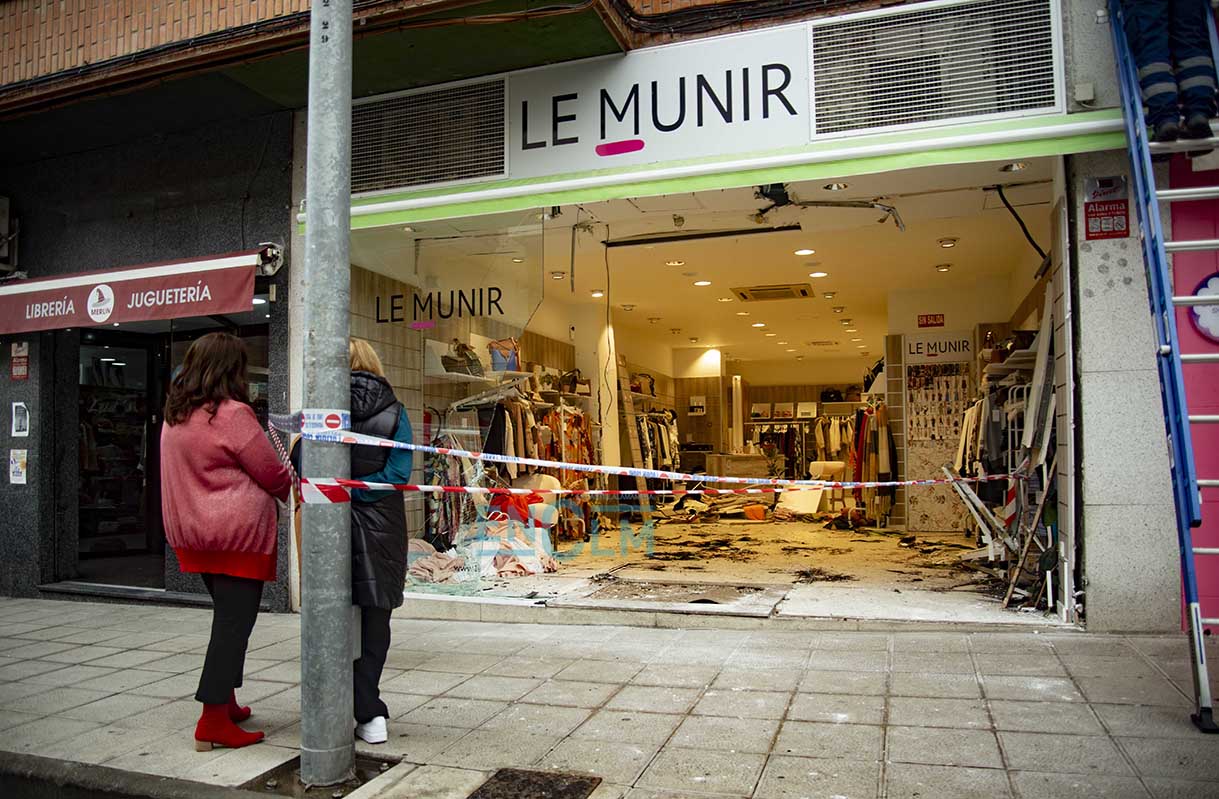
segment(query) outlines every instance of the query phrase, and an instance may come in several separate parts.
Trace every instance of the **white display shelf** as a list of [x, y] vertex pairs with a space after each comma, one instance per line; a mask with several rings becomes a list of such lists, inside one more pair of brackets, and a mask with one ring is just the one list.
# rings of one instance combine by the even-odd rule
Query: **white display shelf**
[[515, 371], [491, 371], [482, 376], [478, 376], [452, 372], [425, 372], [424, 377], [430, 379], [449, 382], [468, 383], [493, 384], [531, 376], [531, 373]]

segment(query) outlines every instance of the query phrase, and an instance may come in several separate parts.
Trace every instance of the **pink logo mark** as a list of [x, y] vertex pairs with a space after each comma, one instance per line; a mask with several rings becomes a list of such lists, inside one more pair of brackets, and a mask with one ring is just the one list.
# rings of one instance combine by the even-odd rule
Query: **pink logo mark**
[[595, 147], [596, 155], [604, 157], [625, 154], [642, 150], [645, 146], [645, 142], [641, 139], [629, 139], [601, 144]]

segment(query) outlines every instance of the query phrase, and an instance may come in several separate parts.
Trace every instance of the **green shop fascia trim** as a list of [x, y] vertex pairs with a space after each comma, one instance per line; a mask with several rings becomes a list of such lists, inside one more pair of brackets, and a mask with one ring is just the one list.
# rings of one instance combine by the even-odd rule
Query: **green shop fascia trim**
[[[513, 181], [508, 180], [353, 198], [353, 207], [408, 200], [435, 198], [437, 204], [351, 217], [352, 230], [517, 211], [559, 205], [734, 188], [769, 183], [802, 181], [880, 173], [911, 168], [1065, 155], [1125, 148], [1125, 133], [1117, 130], [1110, 132], [1031, 138], [1021, 141], [929, 149], [925, 151], [789, 165], [729, 170], [689, 177], [659, 178], [650, 175], [679, 166], [713, 164], [723, 158], [649, 165], [633, 169], [594, 171]], [[1112, 122], [1120, 126], [1120, 112], [1116, 109], [1078, 114], [1014, 119], [973, 125], [857, 138], [851, 146], [878, 145], [992, 133], [1060, 127], [1067, 124]], [[473, 197], [462, 202], [461, 194], [475, 195], [491, 190], [575, 181], [606, 175], [620, 176], [621, 182], [596, 187], [580, 186], [492, 199]], [[844, 141], [820, 142], [800, 150], [752, 154], [754, 158], [795, 153], [814, 155], [819, 151], [844, 148]]]

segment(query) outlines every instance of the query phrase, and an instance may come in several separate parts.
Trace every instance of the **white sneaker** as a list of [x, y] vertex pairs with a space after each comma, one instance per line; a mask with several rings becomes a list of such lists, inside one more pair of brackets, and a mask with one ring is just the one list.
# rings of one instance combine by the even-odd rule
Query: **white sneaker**
[[366, 723], [357, 724], [355, 730], [355, 735], [366, 742], [372, 744], [378, 744], [387, 742], [387, 723], [386, 718], [382, 716], [378, 716]]

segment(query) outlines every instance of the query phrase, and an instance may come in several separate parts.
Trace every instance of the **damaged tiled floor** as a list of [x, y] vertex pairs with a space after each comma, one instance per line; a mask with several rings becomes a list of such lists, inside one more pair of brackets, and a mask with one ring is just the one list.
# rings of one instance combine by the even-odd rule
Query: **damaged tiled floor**
[[[361, 797], [464, 799], [501, 767], [588, 773], [603, 779], [592, 799], [870, 797], [1154, 798], [1219, 797], [1219, 736], [1202, 736], [1188, 721], [1191, 685], [1184, 637], [1115, 637], [1062, 632], [821, 632], [788, 630], [780, 620], [756, 630], [730, 630], [485, 623], [394, 618], [394, 643], [382, 688], [393, 713], [388, 744], [359, 748], [403, 761], [359, 791]], [[210, 611], [146, 606], [0, 599], [0, 751], [32, 754], [220, 785], [238, 785], [296, 756], [299, 743], [299, 617], [264, 614], [255, 629], [240, 697], [256, 712], [248, 727], [267, 730], [268, 742], [245, 749], [194, 753], [191, 738], [198, 707], [191, 698], [206, 645]]]

